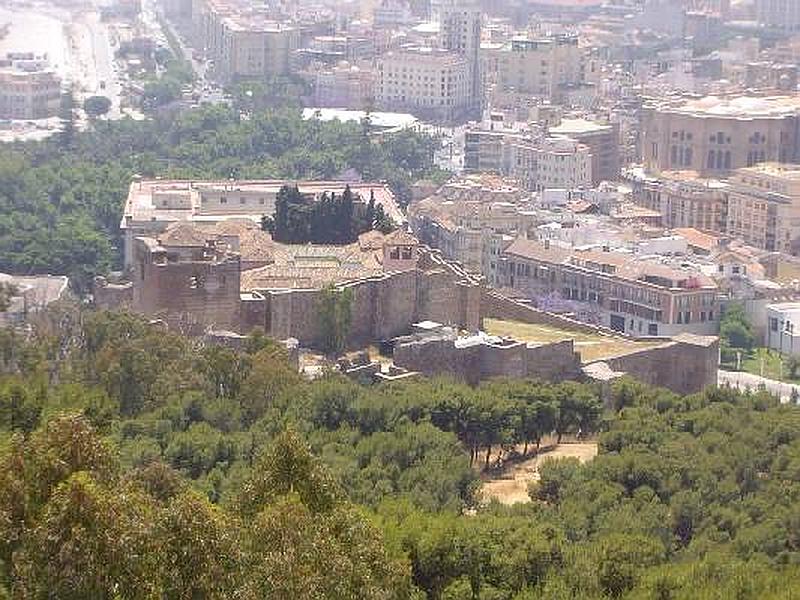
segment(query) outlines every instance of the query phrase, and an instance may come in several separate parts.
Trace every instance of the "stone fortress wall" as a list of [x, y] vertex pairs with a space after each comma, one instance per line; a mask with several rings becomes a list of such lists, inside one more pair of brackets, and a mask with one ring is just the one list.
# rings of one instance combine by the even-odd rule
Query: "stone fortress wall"
[[489, 342], [459, 345], [453, 339], [437, 338], [438, 339], [402, 341], [395, 346], [393, 357], [395, 366], [429, 376], [446, 373], [474, 385], [483, 380], [498, 377], [540, 379], [554, 381], [581, 378], [579, 355], [575, 353], [572, 340], [537, 346], [515, 341]]
[[[349, 346], [356, 347], [406, 334], [414, 322], [430, 320], [473, 332], [480, 329], [481, 285], [457, 266], [443, 259], [439, 252], [422, 252], [419, 269], [382, 274], [336, 285], [336, 289], [349, 289], [352, 294]], [[260, 326], [270, 335], [279, 339], [296, 338], [304, 345], [316, 346], [322, 341], [322, 335], [319, 309], [323, 291], [316, 289], [255, 291], [254, 298], [246, 298], [243, 302], [241, 329], [246, 330]]]

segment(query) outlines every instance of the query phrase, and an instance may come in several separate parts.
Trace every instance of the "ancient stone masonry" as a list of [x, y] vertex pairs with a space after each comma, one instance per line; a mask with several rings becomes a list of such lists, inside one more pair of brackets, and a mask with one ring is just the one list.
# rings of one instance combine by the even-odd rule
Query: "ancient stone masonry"
[[[352, 293], [352, 323], [347, 345], [355, 347], [390, 338], [407, 333], [413, 323], [424, 320], [432, 320], [474, 332], [480, 328], [480, 307], [481, 287], [479, 282], [471, 278], [435, 253], [425, 250], [418, 269], [384, 274], [338, 284], [337, 289], [350, 289]], [[303, 290], [266, 290], [262, 292], [265, 308], [264, 328], [269, 334], [280, 339], [291, 337], [297, 338], [304, 345], [318, 345], [322, 339], [318, 309], [323, 291], [316, 289]], [[243, 304], [257, 303], [254, 299]], [[256, 325], [252, 320], [245, 325]], [[255, 311], [248, 308], [248, 314]]]
[[[109, 308], [127, 307], [192, 332], [212, 327], [244, 333], [258, 327], [277, 339], [297, 338], [304, 346], [320, 346], [324, 340], [319, 308], [326, 285], [350, 292], [351, 325], [347, 337], [348, 348], [360, 346], [408, 333], [412, 323], [428, 319], [474, 332], [480, 328], [482, 282], [436, 252], [419, 246], [417, 240], [401, 230], [385, 236], [375, 231], [362, 235], [357, 243], [341, 246], [285, 245], [274, 243], [268, 235], [246, 224], [229, 221], [222, 230], [181, 223], [173, 224], [157, 237], [135, 237], [129, 285], [111, 286], [102, 280], [96, 281], [95, 298], [97, 306]], [[243, 264], [254, 266], [245, 271]]]
[[497, 377], [528, 378], [556, 381], [580, 378], [580, 361], [571, 340], [539, 345], [530, 345], [525, 343], [482, 334], [466, 337], [458, 337], [453, 331], [430, 337], [410, 337], [397, 339], [394, 348], [394, 364], [398, 367], [427, 375], [448, 374], [474, 385], [483, 380]]
[[219, 328], [236, 329], [240, 324], [240, 275], [239, 254], [228, 252], [225, 247], [210, 243], [199, 248], [195, 246], [179, 258], [173, 257], [170, 252], [151, 238], [137, 238], [133, 275], [133, 292], [132, 307], [135, 311], [165, 319], [169, 322], [177, 319]]
[[682, 334], [659, 346], [593, 362], [584, 366], [585, 373], [603, 362], [618, 375], [626, 374], [648, 384], [667, 388], [679, 394], [696, 393], [709, 386], [716, 385], [717, 381], [719, 346], [718, 338], [710, 336], [698, 336], [690, 334]]

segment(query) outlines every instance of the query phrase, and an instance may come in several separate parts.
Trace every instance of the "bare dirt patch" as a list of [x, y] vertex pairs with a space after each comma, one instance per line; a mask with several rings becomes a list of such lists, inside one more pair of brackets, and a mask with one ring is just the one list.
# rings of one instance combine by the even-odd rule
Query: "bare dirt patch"
[[512, 464], [500, 474], [485, 479], [481, 491], [483, 501], [487, 503], [494, 499], [505, 505], [530, 502], [528, 494], [528, 484], [539, 479], [539, 467], [543, 461], [549, 458], [576, 458], [583, 463], [590, 461], [597, 455], [598, 449], [596, 442], [577, 443], [562, 443], [547, 449], [543, 449], [540, 453], [526, 460]]

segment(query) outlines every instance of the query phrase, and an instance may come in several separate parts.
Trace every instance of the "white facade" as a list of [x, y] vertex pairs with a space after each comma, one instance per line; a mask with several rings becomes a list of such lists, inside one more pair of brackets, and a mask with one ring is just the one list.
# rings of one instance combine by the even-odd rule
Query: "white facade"
[[785, 354], [800, 354], [800, 303], [779, 303], [766, 306], [767, 322], [765, 341], [767, 347]]
[[790, 31], [795, 31], [800, 30], [800, 0], [755, 0], [756, 16], [759, 24]]
[[591, 187], [592, 181], [592, 157], [590, 149], [586, 146], [566, 137], [544, 138], [537, 151], [538, 157], [537, 178], [536, 189], [541, 190], [554, 188], [571, 190]]
[[386, 111], [408, 112], [420, 117], [443, 122], [450, 122], [463, 118], [469, 110], [471, 99], [469, 87], [470, 80], [466, 61], [462, 56], [446, 50], [427, 48], [409, 48], [387, 53], [378, 59], [375, 95], [378, 106]]
[[465, 134], [465, 170], [473, 172], [492, 172], [513, 178], [526, 189], [541, 191], [555, 188], [569, 190], [592, 187], [592, 155], [589, 147], [566, 137], [541, 137], [516, 124], [504, 124], [491, 121], [469, 130]]

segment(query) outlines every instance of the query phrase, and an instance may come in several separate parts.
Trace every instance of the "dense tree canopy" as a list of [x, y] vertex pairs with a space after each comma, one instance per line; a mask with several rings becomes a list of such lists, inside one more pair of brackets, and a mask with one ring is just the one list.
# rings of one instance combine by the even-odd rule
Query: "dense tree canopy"
[[98, 121], [90, 132], [70, 132], [45, 141], [4, 145], [0, 150], [0, 271], [27, 273], [54, 273], [70, 275], [78, 291], [85, 289], [94, 274], [119, 265], [121, 246], [119, 226], [124, 201], [132, 175], [207, 178], [335, 178], [347, 169], [356, 168], [365, 179], [388, 181], [402, 202], [409, 200], [409, 186], [415, 178], [435, 175], [431, 160], [436, 141], [426, 136], [407, 131], [377, 138], [369, 137], [358, 124], [324, 123], [314, 120], [304, 121], [297, 110], [255, 113], [244, 120], [235, 109], [209, 107], [143, 121]]
[[[0, 329], [0, 597], [118, 598], [149, 597], [526, 599], [611, 598], [783, 598], [800, 584], [800, 412], [763, 392], [743, 393], [723, 388], [683, 397], [624, 379], [607, 392], [604, 409], [592, 384], [497, 380], [474, 388], [448, 380], [416, 380], [364, 387], [331, 372], [315, 382], [299, 378], [279, 345], [256, 333], [237, 351], [173, 335], [130, 315], [106, 313], [53, 315], [60, 328], [40, 326], [31, 338]], [[572, 459], [545, 461], [530, 491], [532, 503], [510, 507], [481, 502], [481, 473], [491, 473], [500, 450], [511, 460], [577, 431], [598, 437], [600, 456], [583, 465]]]

